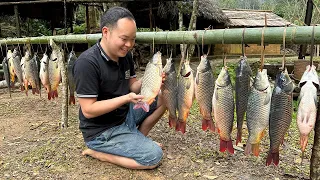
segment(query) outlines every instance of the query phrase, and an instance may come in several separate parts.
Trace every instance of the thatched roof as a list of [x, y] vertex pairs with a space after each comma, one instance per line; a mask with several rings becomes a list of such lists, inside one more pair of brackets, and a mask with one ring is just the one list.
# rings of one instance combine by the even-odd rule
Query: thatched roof
[[267, 17], [267, 26], [276, 27], [288, 26], [292, 24], [291, 23], [282, 18], [271, 11], [265, 11], [249, 10], [229, 9], [222, 9], [222, 12], [226, 15], [230, 22], [229, 26], [232, 27], [261, 27], [265, 26], [265, 14]]
[[211, 0], [199, 0], [199, 12], [198, 12], [200, 16], [202, 16], [206, 19], [213, 20], [219, 23], [223, 23], [223, 24], [227, 25], [229, 22], [228, 18], [218, 6], [216, 3], [217, 3], [217, 1]]

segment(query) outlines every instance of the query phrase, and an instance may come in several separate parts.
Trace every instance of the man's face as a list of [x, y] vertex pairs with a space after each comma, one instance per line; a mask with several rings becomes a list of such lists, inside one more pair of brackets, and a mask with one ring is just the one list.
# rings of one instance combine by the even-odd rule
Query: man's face
[[107, 50], [107, 54], [113, 59], [117, 59], [119, 57], [123, 57], [127, 54], [130, 49], [132, 49], [135, 43], [136, 33], [136, 25], [135, 21], [132, 20], [127, 18], [123, 18], [118, 20], [117, 25], [111, 29], [106, 27], [105, 26], [102, 30], [104, 34], [104, 38], [107, 38], [106, 45]]

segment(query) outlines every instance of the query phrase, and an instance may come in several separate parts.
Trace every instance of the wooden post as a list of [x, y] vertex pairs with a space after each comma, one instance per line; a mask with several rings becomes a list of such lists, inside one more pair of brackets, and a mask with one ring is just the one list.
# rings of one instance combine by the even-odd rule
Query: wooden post
[[319, 57], [320, 53], [320, 45], [316, 45], [316, 54], [317, 52], [316, 56]]
[[87, 3], [86, 5], [86, 33], [89, 34], [90, 33], [90, 29], [89, 16], [89, 8]]
[[[149, 2], [149, 18], [150, 28], [150, 32], [154, 31], [153, 30], [153, 25], [152, 10], [152, 2]], [[154, 51], [153, 46], [153, 44], [150, 44], [150, 54], [151, 56], [154, 52], [152, 51]]]
[[20, 19], [18, 9], [18, 5], [14, 5], [14, 14], [16, 23], [17, 35], [19, 37], [21, 37], [21, 32], [20, 23]]

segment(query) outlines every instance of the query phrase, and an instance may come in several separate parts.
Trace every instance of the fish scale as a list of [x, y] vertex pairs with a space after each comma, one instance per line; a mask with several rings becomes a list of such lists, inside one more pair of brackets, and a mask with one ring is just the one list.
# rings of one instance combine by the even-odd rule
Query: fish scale
[[258, 71], [254, 84], [249, 95], [246, 119], [247, 119], [247, 124], [249, 135], [246, 146], [245, 150], [245, 154], [250, 154], [252, 151], [255, 156], [259, 156], [259, 149], [260, 141], [264, 135], [266, 127], [268, 126], [269, 120], [270, 107], [271, 97], [271, 89], [270, 84], [268, 80], [266, 68], [262, 72]]
[[211, 131], [215, 132], [215, 127], [213, 123], [212, 115], [212, 97], [214, 90], [214, 79], [212, 69], [210, 63], [207, 59], [207, 55], [205, 55], [201, 57], [201, 61], [198, 67], [197, 66], [197, 71], [195, 81], [195, 96], [199, 105], [201, 116], [202, 114], [202, 128], [204, 131], [208, 129], [208, 127]]
[[177, 104], [177, 75], [175, 69], [174, 63], [172, 60], [172, 58], [168, 58], [170, 59], [167, 59], [167, 62], [163, 69], [164, 72], [166, 76], [165, 75], [165, 80], [162, 87], [162, 93], [166, 107], [168, 108], [169, 114], [169, 118], [168, 116], [169, 122], [169, 127], [176, 127], [177, 115], [176, 116]]
[[269, 126], [270, 148], [269, 153], [267, 159], [266, 165], [269, 165], [273, 162], [277, 166], [279, 162], [279, 147], [283, 142], [284, 137], [291, 123], [292, 119], [292, 115], [293, 107], [292, 103], [293, 99], [292, 93], [294, 89], [294, 85], [289, 76], [287, 70], [283, 71], [285, 72], [280, 72], [276, 79], [276, 87], [273, 91], [271, 101], [271, 105], [269, 121]]
[[234, 118], [234, 104], [233, 89], [228, 71], [225, 67], [223, 67], [215, 83], [215, 87], [213, 96], [212, 100], [214, 117], [216, 124], [217, 129], [218, 127], [218, 132], [220, 136], [220, 151], [224, 153], [227, 149], [229, 153], [233, 154], [234, 152], [231, 136]]
[[15, 48], [12, 54], [13, 60], [13, 64], [14, 72], [17, 77], [19, 84], [20, 82], [20, 88], [22, 92], [24, 90], [23, 86], [23, 82], [22, 69], [20, 63], [21, 65], [21, 56], [17, 49], [18, 48]]
[[157, 52], [153, 57], [151, 61], [147, 64], [145, 72], [142, 78], [141, 95], [145, 96], [144, 97], [141, 102], [136, 103], [134, 107], [132, 108], [135, 109], [142, 108], [144, 111], [149, 112], [149, 105], [154, 101], [160, 90], [162, 81], [162, 64], [161, 53]]
[[181, 70], [178, 80], [178, 121], [176, 127], [176, 131], [180, 131], [185, 134], [186, 128], [186, 123], [192, 104], [194, 96], [194, 78], [192, 70], [189, 64], [189, 63], [188, 59]]
[[246, 57], [243, 57], [239, 62], [236, 71], [236, 77], [235, 88], [236, 94], [235, 92], [236, 98], [236, 105], [237, 125], [237, 137], [236, 144], [238, 144], [238, 142], [241, 142], [242, 134], [242, 129], [244, 118], [245, 113], [247, 110], [248, 99], [249, 93], [250, 92], [252, 71], [246, 59]]

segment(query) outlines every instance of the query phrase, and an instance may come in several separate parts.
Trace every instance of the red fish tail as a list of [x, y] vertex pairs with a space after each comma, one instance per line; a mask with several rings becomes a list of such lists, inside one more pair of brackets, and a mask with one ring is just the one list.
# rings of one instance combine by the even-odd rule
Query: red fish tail
[[172, 118], [171, 116], [168, 117], [169, 123], [169, 127], [172, 128], [174, 127], [175, 129], [177, 122], [176, 118]]
[[242, 129], [239, 130], [238, 128], [237, 134], [236, 145], [238, 145], [239, 141], [241, 144], [242, 138]]
[[58, 97], [58, 91], [56, 90], [54, 90], [53, 93], [55, 97]]
[[180, 131], [184, 134], [186, 130], [186, 122], [182, 121], [183, 120], [178, 120], [177, 124], [176, 125], [176, 131]]
[[133, 108], [133, 109], [137, 109], [142, 108], [145, 112], [149, 112], [149, 104], [148, 104], [145, 102], [139, 102], [135, 104]]
[[227, 141], [223, 140], [220, 138], [220, 152], [225, 152], [227, 150], [230, 154], [234, 154], [234, 149], [233, 147], [232, 140]]
[[51, 100], [51, 93], [50, 92], [46, 93], [48, 94], [48, 100]]
[[71, 103], [75, 104], [75, 97], [70, 95], [69, 101], [69, 105], [71, 105]]
[[277, 166], [278, 166], [279, 162], [279, 152], [272, 153], [271, 151], [270, 151], [267, 158], [266, 162], [266, 166], [268, 166], [273, 162], [274, 165]]
[[205, 131], [208, 129], [212, 131], [213, 132], [217, 131], [216, 130], [216, 128], [214, 124], [212, 119], [202, 119], [202, 130]]
[[35, 94], [36, 93], [36, 89], [34, 88], [32, 88], [32, 94]]

